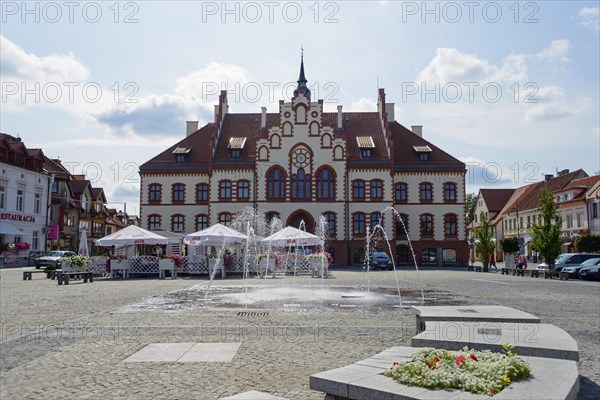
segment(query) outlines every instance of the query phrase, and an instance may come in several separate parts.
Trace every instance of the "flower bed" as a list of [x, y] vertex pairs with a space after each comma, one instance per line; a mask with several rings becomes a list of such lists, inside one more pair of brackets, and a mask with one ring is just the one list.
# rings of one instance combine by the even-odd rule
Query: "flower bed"
[[514, 382], [525, 378], [529, 376], [531, 369], [529, 365], [512, 352], [513, 346], [509, 344], [504, 344], [504, 354], [492, 352], [488, 350], [480, 351], [470, 350], [465, 347], [463, 351], [455, 352], [440, 349], [426, 348], [413, 354], [411, 362], [401, 363], [394, 363], [391, 369], [383, 374], [404, 384], [430, 388], [452, 388], [479, 394], [495, 395]]

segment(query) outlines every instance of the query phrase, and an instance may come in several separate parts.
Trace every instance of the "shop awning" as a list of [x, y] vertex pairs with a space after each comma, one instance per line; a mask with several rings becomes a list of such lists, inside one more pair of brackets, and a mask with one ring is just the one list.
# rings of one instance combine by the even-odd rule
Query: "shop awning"
[[0, 221], [0, 234], [17, 235], [22, 235], [23, 231], [16, 227], [16, 226], [9, 222], [4, 221]]

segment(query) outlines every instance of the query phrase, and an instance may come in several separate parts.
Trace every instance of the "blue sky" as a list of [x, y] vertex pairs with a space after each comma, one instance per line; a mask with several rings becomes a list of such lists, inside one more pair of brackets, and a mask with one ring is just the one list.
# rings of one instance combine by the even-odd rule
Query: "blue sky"
[[412, 2], [408, 1], [298, 2], [163, 2], [159, 1], [50, 3], [10, 1], [1, 3], [0, 79], [2, 83], [0, 131], [22, 137], [28, 147], [41, 147], [49, 157], [58, 157], [77, 173], [85, 172], [95, 185], [104, 187], [111, 202], [127, 202], [128, 212], [137, 212], [139, 197], [137, 167], [185, 136], [185, 120], [210, 121], [219, 88], [228, 87], [231, 112], [259, 112], [262, 105], [275, 113], [280, 99], [287, 99], [298, 75], [300, 48], [304, 47], [306, 75], [315, 96], [325, 100], [326, 110], [334, 111], [340, 103], [346, 111], [375, 111], [377, 85], [386, 89], [387, 101], [395, 103], [395, 119], [405, 126], [423, 125], [424, 137], [469, 165], [468, 192], [484, 187], [515, 187], [541, 179], [545, 173], [582, 168], [590, 175], [600, 170], [599, 93], [599, 2], [562, 1], [518, 2]]

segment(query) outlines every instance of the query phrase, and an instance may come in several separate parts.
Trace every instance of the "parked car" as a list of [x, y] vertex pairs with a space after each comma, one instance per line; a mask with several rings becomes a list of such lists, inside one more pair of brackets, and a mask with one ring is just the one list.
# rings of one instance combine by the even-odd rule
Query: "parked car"
[[30, 266], [34, 266], [35, 264], [35, 260], [38, 258], [45, 256], [46, 253], [43, 251], [39, 251], [33, 250], [29, 252], [28, 257], [27, 256], [28, 261], [27, 265]]
[[392, 262], [388, 254], [384, 252], [373, 252], [370, 257], [369, 262], [370, 269], [385, 269], [392, 270], [393, 268]]
[[581, 279], [594, 280], [600, 280], [600, 265], [594, 265], [596, 266], [586, 267], [582, 268], [579, 272], [579, 276]]
[[[596, 258], [600, 257], [600, 254], [586, 253], [563, 253], [557, 257], [554, 267], [554, 271], [557, 275], [565, 267], [579, 265], [585, 261], [592, 258]], [[549, 270], [549, 267], [547, 263], [540, 263], [537, 268], [539, 270]]]
[[585, 261], [579, 265], [573, 266], [563, 267], [562, 272], [568, 273], [570, 279], [575, 279], [579, 278], [579, 273], [582, 268], [591, 267], [595, 266], [600, 265], [600, 258], [592, 258]]
[[35, 259], [35, 266], [37, 270], [43, 267], [52, 266], [59, 268], [61, 267], [61, 262], [63, 258], [78, 255], [71, 251], [64, 251], [61, 250], [57, 251], [52, 251], [46, 256]]

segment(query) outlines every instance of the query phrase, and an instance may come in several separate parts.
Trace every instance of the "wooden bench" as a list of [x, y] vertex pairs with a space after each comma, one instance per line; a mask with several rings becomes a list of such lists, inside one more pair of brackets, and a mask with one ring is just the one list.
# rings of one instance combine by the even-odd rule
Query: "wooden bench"
[[46, 273], [46, 271], [34, 270], [36, 271], [23, 271], [23, 280], [32, 280], [32, 274], [37, 273]]
[[61, 272], [56, 275], [58, 280], [58, 285], [68, 285], [72, 276], [74, 280], [77, 279], [82, 279], [84, 283], [90, 282], [90, 283], [94, 281], [94, 277], [92, 272]]
[[524, 278], [525, 274], [525, 270], [523, 269], [514, 269], [513, 272], [513, 276], [523, 276]]
[[478, 272], [482, 272], [482, 266], [475, 266], [475, 271]]
[[530, 277], [532, 277], [533, 279], [533, 277], [537, 278], [539, 277], [539, 273], [540, 271], [536, 269], [532, 270], [530, 270]]
[[554, 273], [549, 271], [544, 271], [544, 279], [553, 279], [554, 277]]
[[502, 268], [501, 270], [501, 274], [504, 275], [509, 275], [510, 269], [508, 268]]

